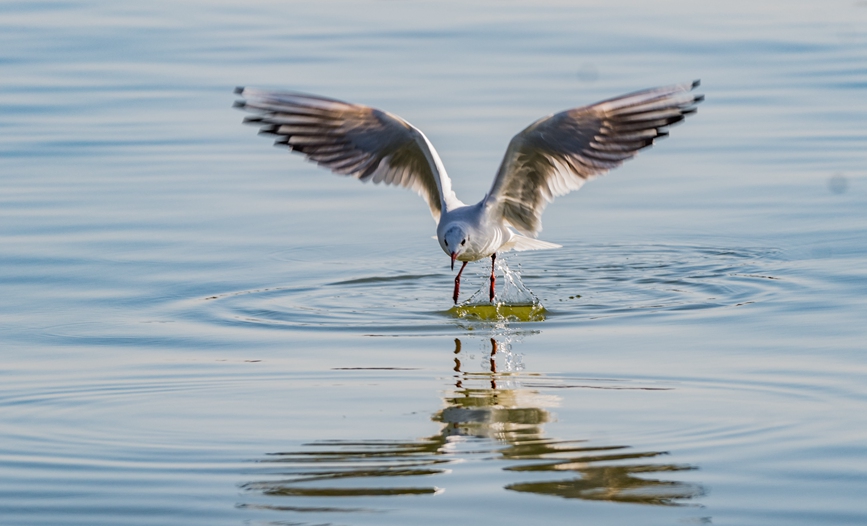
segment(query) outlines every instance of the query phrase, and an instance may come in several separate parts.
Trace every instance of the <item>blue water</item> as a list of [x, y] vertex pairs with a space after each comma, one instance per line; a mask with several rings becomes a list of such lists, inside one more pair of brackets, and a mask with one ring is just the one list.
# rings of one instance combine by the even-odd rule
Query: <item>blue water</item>
[[[99, 1], [0, 2], [0, 476], [0, 524], [257, 524], [724, 524], [767, 525], [860, 524], [867, 522], [867, 328], [867, 6], [862, 2], [606, 3], [575, 5], [570, 2], [154, 2], [137, 4]], [[468, 202], [483, 196], [512, 134], [543, 115], [641, 88], [700, 78], [705, 99], [697, 113], [652, 149], [547, 208], [541, 238], [565, 248], [503, 257], [506, 267], [546, 308], [537, 321], [485, 321], [450, 313], [452, 273], [436, 241], [426, 205], [411, 192], [343, 180], [268, 144], [232, 108], [235, 85], [307, 91], [387, 109], [424, 130], [444, 159], [459, 197]], [[485, 287], [486, 264], [467, 267], [464, 297]]]

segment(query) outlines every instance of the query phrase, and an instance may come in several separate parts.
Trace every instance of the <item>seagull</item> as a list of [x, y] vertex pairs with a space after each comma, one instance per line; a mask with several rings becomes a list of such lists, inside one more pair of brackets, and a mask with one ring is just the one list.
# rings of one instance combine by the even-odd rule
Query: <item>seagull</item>
[[299, 92], [236, 88], [235, 93], [244, 99], [236, 101], [234, 106], [252, 113], [243, 122], [260, 127], [259, 133], [276, 137], [275, 145], [283, 146], [336, 173], [361, 180], [413, 189], [426, 201], [437, 224], [436, 237], [443, 251], [451, 258], [452, 272], [456, 261], [463, 262], [454, 281], [453, 302], [458, 303], [461, 275], [468, 262], [491, 258], [489, 301], [495, 302], [495, 258], [500, 252], [561, 248], [555, 244], [535, 239], [541, 230], [541, 216], [547, 204], [557, 197], [578, 189], [587, 181], [615, 168], [668, 134], [668, 128], [693, 113], [704, 97], [692, 91], [700, 85], [697, 81], [647, 89], [545, 116], [529, 125], [511, 140], [488, 193], [477, 204], [467, 205], [457, 198], [441, 159], [427, 137], [417, 128], [396, 115], [375, 108]]

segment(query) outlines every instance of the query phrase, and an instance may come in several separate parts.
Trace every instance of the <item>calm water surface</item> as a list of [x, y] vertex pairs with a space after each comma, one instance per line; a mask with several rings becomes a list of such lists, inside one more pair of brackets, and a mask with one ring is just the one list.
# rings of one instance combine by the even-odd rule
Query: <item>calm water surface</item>
[[[435, 524], [864, 524], [867, 520], [867, 306], [867, 6], [862, 2], [729, 2], [726, 7], [690, 3], [458, 2], [154, 2], [142, 4], [74, 1], [0, 3], [0, 284], [0, 524], [179, 524], [334, 525]], [[542, 115], [640, 88], [701, 78], [706, 99], [696, 116], [638, 159], [547, 208], [542, 238], [565, 248], [503, 257], [501, 295], [517, 301], [536, 296], [545, 310], [494, 321], [450, 310], [452, 272], [435, 241], [425, 204], [409, 192], [343, 180], [268, 145], [232, 108], [234, 85], [298, 89], [373, 105], [401, 115], [425, 131], [441, 153], [460, 197], [469, 202], [485, 193], [511, 135]], [[485, 264], [469, 266], [464, 298], [485, 287]]]

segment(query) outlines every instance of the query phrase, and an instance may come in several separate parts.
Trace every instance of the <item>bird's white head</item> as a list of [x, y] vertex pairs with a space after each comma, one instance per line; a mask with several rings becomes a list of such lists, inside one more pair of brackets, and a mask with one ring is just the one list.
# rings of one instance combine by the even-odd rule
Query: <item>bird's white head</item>
[[460, 225], [452, 225], [443, 232], [439, 239], [442, 248], [451, 258], [451, 265], [453, 270], [455, 260], [465, 251], [469, 236], [464, 228]]

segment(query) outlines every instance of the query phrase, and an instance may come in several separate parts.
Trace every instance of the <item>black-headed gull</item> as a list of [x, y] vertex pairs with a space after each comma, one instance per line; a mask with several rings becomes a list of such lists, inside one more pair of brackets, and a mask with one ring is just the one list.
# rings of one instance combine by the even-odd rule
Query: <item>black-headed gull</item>
[[235, 92], [245, 98], [235, 105], [254, 114], [243, 121], [260, 127], [260, 133], [277, 136], [275, 144], [288, 147], [336, 173], [362, 180], [411, 188], [424, 198], [438, 224], [436, 236], [443, 251], [450, 256], [453, 271], [455, 259], [463, 263], [456, 277], [453, 298], [458, 301], [460, 277], [468, 262], [491, 257], [490, 302], [494, 301], [495, 287], [494, 265], [497, 252], [557, 248], [561, 246], [535, 239], [541, 228], [541, 215], [546, 205], [556, 197], [580, 188], [585, 182], [608, 171], [668, 134], [666, 129], [694, 112], [703, 96], [692, 93], [699, 81], [643, 90], [593, 104], [548, 115], [531, 124], [512, 139], [489, 192], [477, 203], [469, 206], [457, 199], [439, 155], [424, 133], [401, 118], [378, 109], [302, 93], [239, 88]]

